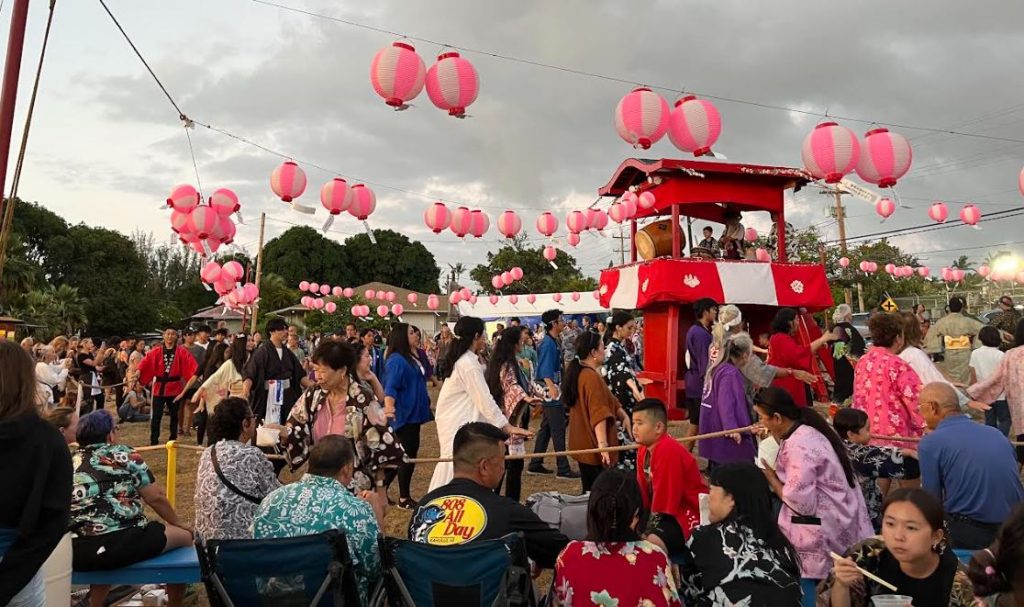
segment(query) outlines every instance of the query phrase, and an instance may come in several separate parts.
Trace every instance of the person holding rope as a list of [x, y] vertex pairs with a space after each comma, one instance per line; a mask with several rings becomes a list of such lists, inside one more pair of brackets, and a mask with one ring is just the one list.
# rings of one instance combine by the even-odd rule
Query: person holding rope
[[[741, 333], [730, 337], [723, 343], [721, 359], [708, 370], [701, 406], [704, 410], [700, 417], [699, 432], [703, 434], [747, 427], [751, 425], [751, 411], [746, 395], [742, 370], [753, 355], [753, 344], [749, 334]], [[708, 439], [701, 444], [700, 454], [709, 460], [709, 469], [724, 463], [739, 461], [752, 462], [757, 452], [757, 446], [752, 435], [736, 433], [733, 437]]]
[[164, 330], [162, 347], [152, 349], [145, 356], [139, 366], [139, 383], [144, 386], [154, 382], [151, 420], [150, 445], [158, 445], [163, 414], [166, 407], [170, 417], [170, 440], [175, 440], [178, 435], [178, 422], [179, 408], [187, 391], [194, 382], [197, 366], [194, 358], [188, 350], [177, 343], [179, 333], [171, 327]]

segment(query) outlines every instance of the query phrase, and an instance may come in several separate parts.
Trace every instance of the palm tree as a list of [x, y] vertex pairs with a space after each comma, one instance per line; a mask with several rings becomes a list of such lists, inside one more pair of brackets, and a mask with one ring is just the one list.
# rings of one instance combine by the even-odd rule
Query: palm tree
[[49, 290], [47, 294], [50, 300], [51, 309], [59, 325], [59, 330], [66, 335], [73, 334], [87, 323], [85, 308], [86, 300], [80, 296], [77, 288], [66, 285], [61, 285], [55, 289]]
[[450, 271], [450, 278], [447, 290], [445, 291], [451, 291], [456, 284], [457, 286], [460, 282], [461, 275], [465, 273], [465, 266], [461, 261], [454, 264], [448, 264]]
[[962, 255], [955, 261], [954, 261], [951, 267], [962, 270], [967, 271], [974, 270], [974, 264], [970, 262], [966, 255]]
[[8, 246], [8, 254], [0, 282], [0, 293], [5, 301], [9, 302], [21, 294], [25, 294], [35, 286], [37, 268], [28, 260], [26, 247], [20, 239], [12, 238]]

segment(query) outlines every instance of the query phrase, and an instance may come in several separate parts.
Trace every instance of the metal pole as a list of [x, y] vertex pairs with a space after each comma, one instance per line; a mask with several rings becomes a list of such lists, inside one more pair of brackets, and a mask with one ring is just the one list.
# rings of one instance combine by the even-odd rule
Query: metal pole
[[[0, 98], [0, 191], [7, 192], [6, 181], [19, 77], [23, 51], [29, 0], [15, 0], [13, 6], [5, 67]], [[0, 217], [4, 208], [4, 201], [0, 195]]]
[[[258, 292], [261, 283], [263, 254], [266, 212], [261, 213], [257, 260], [256, 267], [256, 276], [255, 285]], [[252, 315], [250, 329], [250, 334], [256, 333], [258, 315], [259, 301], [255, 301], [252, 307]]]

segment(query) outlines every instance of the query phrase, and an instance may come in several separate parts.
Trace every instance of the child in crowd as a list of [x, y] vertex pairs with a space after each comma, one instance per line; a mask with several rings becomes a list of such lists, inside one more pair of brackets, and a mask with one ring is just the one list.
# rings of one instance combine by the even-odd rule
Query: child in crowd
[[838, 411], [833, 420], [833, 427], [845, 444], [852, 466], [857, 476], [864, 496], [872, 526], [876, 532], [880, 530], [883, 499], [882, 492], [878, 484], [878, 479], [919, 479], [920, 473], [916, 450], [884, 446], [875, 446], [870, 444], [870, 425], [868, 415], [859, 409], [846, 408]]
[[644, 507], [650, 514], [644, 538], [664, 550], [670, 558], [683, 552], [686, 542], [693, 528], [700, 524], [699, 495], [709, 491], [701, 476], [697, 462], [691, 453], [668, 433], [666, 406], [659, 399], [647, 398], [634, 405], [632, 417], [633, 437], [640, 445], [637, 458], [637, 477], [641, 490]]
[[[992, 326], [985, 326], [979, 330], [978, 339], [983, 345], [971, 353], [969, 365], [971, 377], [970, 385], [983, 381], [996, 372], [1006, 353], [998, 349], [1002, 342], [998, 328]], [[984, 413], [986, 425], [996, 427], [1005, 435], [1009, 435], [1011, 424], [1010, 408], [1004, 391], [997, 398]]]

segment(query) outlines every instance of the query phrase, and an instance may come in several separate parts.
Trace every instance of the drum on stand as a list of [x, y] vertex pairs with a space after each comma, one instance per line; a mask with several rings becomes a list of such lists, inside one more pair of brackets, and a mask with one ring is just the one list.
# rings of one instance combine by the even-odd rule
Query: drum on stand
[[[644, 260], [648, 260], [664, 256], [672, 256], [672, 224], [671, 219], [665, 219], [648, 225], [635, 233], [635, 244], [638, 255]], [[680, 250], [684, 249], [686, 241], [684, 234], [680, 233]]]

